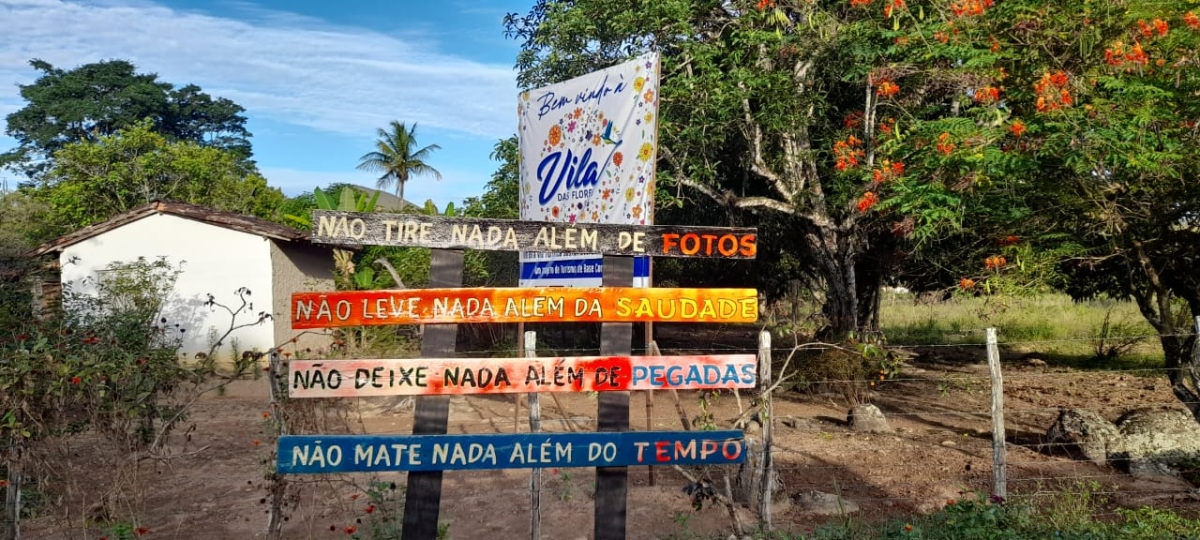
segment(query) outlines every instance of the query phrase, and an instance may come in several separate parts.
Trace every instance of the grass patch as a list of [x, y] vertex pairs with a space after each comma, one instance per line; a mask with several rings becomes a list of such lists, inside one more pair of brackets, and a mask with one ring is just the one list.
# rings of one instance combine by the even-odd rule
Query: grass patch
[[[980, 296], [957, 295], [945, 301], [929, 303], [919, 301], [912, 295], [886, 292], [881, 303], [880, 326], [891, 345], [980, 344], [985, 343], [985, 328], [997, 327], [1002, 348], [1014, 353], [1036, 353], [1044, 359], [1055, 364], [1086, 369], [1154, 369], [1162, 366], [1162, 357], [1153, 329], [1145, 322], [1134, 303], [1109, 299], [1078, 302], [1063, 294], [1049, 294], [1026, 297]], [[1128, 343], [1130, 336], [1146, 338]]]

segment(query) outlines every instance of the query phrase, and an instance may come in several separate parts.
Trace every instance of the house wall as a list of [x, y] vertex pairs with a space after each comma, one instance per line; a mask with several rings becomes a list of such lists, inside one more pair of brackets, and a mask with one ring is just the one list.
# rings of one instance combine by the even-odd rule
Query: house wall
[[[167, 214], [155, 214], [119, 227], [65, 248], [60, 255], [62, 282], [72, 292], [94, 292], [97, 272], [113, 262], [129, 263], [144, 256], [149, 262], [163, 256], [177, 268], [182, 262], [182, 270], [164, 310], [168, 323], [186, 329], [181, 354], [188, 358], [210, 350], [213, 331], [220, 335], [229, 329], [232, 319], [229, 313], [219, 307], [205, 307], [208, 295], [212, 294], [217, 302], [236, 310], [242, 303], [235, 291], [243, 286], [250, 290], [249, 300], [254, 306], [236, 317], [237, 324], [253, 322], [260, 311], [273, 312], [271, 241], [256, 235], [236, 231]], [[225, 341], [217, 358], [222, 363], [228, 361], [234, 337], [241, 351], [265, 351], [275, 344], [275, 326], [269, 322], [236, 330]]]
[[334, 276], [334, 267], [331, 250], [310, 245], [272, 241], [270, 248], [270, 256], [274, 274], [272, 294], [274, 300], [273, 313], [275, 342], [282, 345], [295, 337], [296, 343], [288, 345], [285, 349], [307, 350], [315, 351], [328, 347], [331, 340], [327, 333], [320, 333], [291, 330], [291, 293], [307, 291], [330, 291], [335, 289]]

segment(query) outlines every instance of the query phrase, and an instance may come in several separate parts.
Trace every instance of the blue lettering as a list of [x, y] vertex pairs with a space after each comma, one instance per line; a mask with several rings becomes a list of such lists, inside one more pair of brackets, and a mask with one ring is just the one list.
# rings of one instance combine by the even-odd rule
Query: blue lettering
[[682, 368], [679, 366], [670, 366], [666, 372], [667, 383], [672, 386], [678, 386], [682, 383], [683, 377], [679, 372]]
[[[564, 160], [561, 151], [550, 153], [540, 163], [537, 170], [537, 178], [541, 185], [539, 192], [539, 203], [545, 205], [553, 200], [564, 183], [567, 189], [576, 189], [599, 185], [599, 180], [621, 143], [613, 144], [612, 149], [602, 165], [592, 161], [592, 149], [588, 147], [580, 157], [576, 157], [569, 148]], [[561, 169], [558, 168], [561, 162], [565, 166]]]
[[553, 111], [569, 103], [570, 99], [568, 97], [556, 98], [556, 95], [552, 91], [537, 97], [537, 101], [541, 104], [539, 108], [539, 119]]
[[650, 378], [652, 383], [656, 386], [662, 386], [664, 382], [663, 379], [663, 366], [660, 365], [650, 366]]
[[754, 370], [755, 365], [749, 364], [743, 365], [741, 370], [742, 372], [743, 383], [750, 384], [756, 382], [756, 374]]
[[704, 383], [704, 381], [700, 374], [699, 366], [694, 365], [690, 365], [686, 381], [690, 385], [694, 386], [698, 386]]
[[735, 365], [725, 365], [725, 373], [721, 380], [722, 384], [731, 383], [737, 384], [739, 381]]
[[637, 365], [633, 367], [632, 384], [637, 385], [641, 381], [646, 379], [648, 375], [648, 369], [644, 366]]
[[705, 384], [712, 385], [718, 384], [720, 381], [720, 371], [719, 367], [712, 365], [703, 365], [704, 373], [704, 380]]

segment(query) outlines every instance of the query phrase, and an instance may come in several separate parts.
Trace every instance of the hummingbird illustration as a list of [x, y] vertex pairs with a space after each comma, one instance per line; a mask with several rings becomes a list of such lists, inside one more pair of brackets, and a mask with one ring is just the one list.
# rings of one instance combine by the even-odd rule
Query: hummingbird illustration
[[614, 141], [612, 138], [613, 123], [611, 120], [607, 120], [605, 125], [605, 129], [604, 133], [601, 137], [603, 141], [609, 144], [618, 145], [624, 140], [618, 141]]

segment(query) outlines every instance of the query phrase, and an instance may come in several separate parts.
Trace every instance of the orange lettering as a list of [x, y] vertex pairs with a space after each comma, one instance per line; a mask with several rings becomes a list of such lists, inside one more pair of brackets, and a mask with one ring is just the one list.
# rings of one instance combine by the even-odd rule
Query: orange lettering
[[[732, 256], [737, 252], [738, 246], [738, 240], [733, 234], [728, 234], [720, 237], [718, 244], [718, 249], [721, 255], [728, 257]], [[728, 240], [730, 245], [728, 249], [726, 249], [726, 240]]]
[[[680, 248], [683, 254], [688, 255], [696, 254], [700, 249], [700, 237], [693, 233], [688, 233], [683, 236], [679, 242]], [[693, 247], [689, 249], [688, 244], [689, 238], [693, 243]]]
[[740, 241], [741, 249], [740, 251], [743, 256], [752, 257], [756, 255], [757, 248], [756, 243], [756, 235], [747, 235], [742, 237]]
[[677, 244], [680, 234], [669, 233], [663, 235], [662, 240], [663, 250], [663, 254], [670, 253], [672, 247]]

